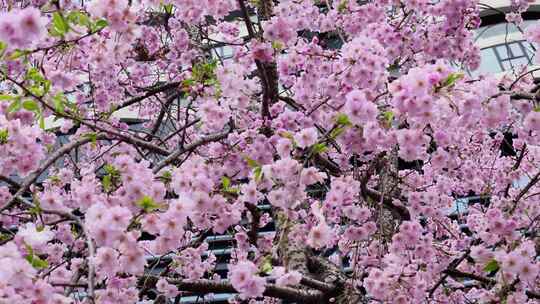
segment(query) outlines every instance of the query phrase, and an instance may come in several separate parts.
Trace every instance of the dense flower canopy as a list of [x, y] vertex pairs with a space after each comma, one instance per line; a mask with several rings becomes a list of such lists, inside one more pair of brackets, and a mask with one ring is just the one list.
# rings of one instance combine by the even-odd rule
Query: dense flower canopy
[[[171, 0], [5, 1], [0, 3], [0, 303], [172, 303], [191, 293], [209, 298], [216, 293], [232, 293], [231, 303], [534, 303], [540, 299], [540, 86], [526, 67], [515, 75], [471, 77], [461, 71], [477, 69], [480, 59], [473, 32], [480, 25], [479, 0], [338, 0]], [[231, 235], [226, 275], [217, 273], [218, 259], [209, 246], [208, 235]], [[518, 26], [531, 1], [514, 0], [505, 20]], [[532, 42], [540, 43], [540, 24], [529, 27], [524, 35]], [[463, 207], [455, 200], [469, 195], [481, 198]], [[274, 225], [272, 233], [262, 233], [263, 228]]]

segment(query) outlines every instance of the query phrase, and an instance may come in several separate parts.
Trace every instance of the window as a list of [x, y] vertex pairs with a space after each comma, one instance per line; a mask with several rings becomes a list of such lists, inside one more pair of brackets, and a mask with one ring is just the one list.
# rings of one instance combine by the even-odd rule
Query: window
[[479, 68], [474, 71], [468, 71], [472, 76], [476, 76], [480, 74], [498, 73], [505, 71], [512, 71], [518, 69], [523, 66], [532, 64], [534, 55], [535, 47], [530, 43], [524, 40], [516, 41], [496, 45], [485, 48], [481, 50], [481, 62]]

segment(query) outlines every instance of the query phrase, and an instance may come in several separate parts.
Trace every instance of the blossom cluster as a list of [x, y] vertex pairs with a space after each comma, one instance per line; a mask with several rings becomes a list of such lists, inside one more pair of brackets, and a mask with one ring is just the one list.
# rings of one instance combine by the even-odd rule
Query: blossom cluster
[[[531, 72], [524, 70], [502, 76], [468, 74], [457, 67], [473, 70], [481, 62], [474, 31], [480, 24], [480, 3], [476, 0], [433, 1], [423, 0], [342, 1], [146, 0], [40, 1], [0, 3], [0, 303], [151, 303], [184, 301], [184, 295], [209, 299], [218, 292], [236, 293], [230, 303], [322, 302], [359, 303], [535, 303], [539, 297], [540, 269], [537, 238], [540, 215], [540, 112], [537, 105], [540, 89]], [[512, 1], [506, 20], [519, 24], [531, 0]], [[540, 43], [540, 25], [531, 25], [524, 34], [533, 43]]]
[[45, 26], [48, 22], [47, 18], [41, 15], [40, 9], [30, 6], [20, 10], [12, 10], [8, 12], [0, 12], [0, 40], [8, 45], [9, 49], [25, 49], [34, 47], [40, 43], [46, 36], [46, 30]]

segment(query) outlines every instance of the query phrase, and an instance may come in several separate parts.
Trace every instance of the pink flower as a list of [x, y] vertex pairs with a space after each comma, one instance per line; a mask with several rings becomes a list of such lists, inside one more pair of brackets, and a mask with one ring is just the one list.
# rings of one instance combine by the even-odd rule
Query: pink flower
[[292, 152], [293, 146], [291, 140], [287, 138], [282, 138], [278, 140], [276, 147], [276, 149], [280, 157], [285, 158], [289, 158], [290, 156], [291, 150]]
[[326, 178], [326, 174], [319, 172], [316, 168], [312, 167], [302, 170], [302, 171], [300, 175], [300, 183], [303, 185], [310, 185], [318, 182], [323, 183], [325, 176]]
[[180, 293], [175, 285], [171, 284], [164, 278], [160, 278], [156, 284], [156, 287], [159, 292], [163, 294], [169, 298], [173, 298]]
[[285, 44], [289, 44], [291, 42], [295, 39], [297, 35], [296, 31], [292, 25], [289, 20], [281, 17], [274, 16], [270, 20], [265, 22], [264, 27], [265, 28], [264, 33], [264, 38], [270, 41], [279, 41]]
[[307, 244], [312, 247], [318, 249], [322, 248], [329, 244], [332, 235], [332, 231], [325, 221], [321, 221], [318, 225], [312, 228], [309, 233], [308, 236]]
[[528, 131], [540, 131], [540, 112], [534, 111], [530, 111], [526, 116], [523, 123], [524, 129]]
[[38, 250], [44, 246], [48, 242], [52, 240], [54, 236], [54, 232], [50, 231], [48, 226], [38, 230], [34, 223], [28, 223], [22, 228], [21, 228], [17, 234], [17, 237], [21, 239], [24, 243], [30, 246], [35, 250]]
[[15, 10], [4, 13], [0, 13], [0, 39], [8, 44], [8, 47], [12, 49], [18, 48], [23, 49], [31, 47], [41, 42], [46, 33], [46, 27], [47, 19], [41, 16], [40, 10], [34, 7], [30, 6], [22, 10]]
[[252, 262], [248, 261], [242, 261], [230, 267], [230, 281], [233, 287], [240, 293], [241, 297], [246, 298], [257, 297], [262, 296], [265, 289], [265, 283], [264, 279], [256, 275], [258, 268]]
[[301, 282], [302, 275], [300, 272], [296, 271], [291, 271], [279, 276], [276, 280], [276, 285], [279, 286], [290, 286], [297, 285]]
[[348, 116], [350, 121], [354, 124], [358, 125], [362, 125], [366, 123], [371, 121], [375, 121], [378, 113], [378, 110], [375, 104], [369, 101], [363, 92], [359, 90], [354, 90], [347, 94], [346, 99], [345, 108], [344, 106], [345, 112]]
[[33, 37], [39, 37], [43, 35], [45, 31], [46, 19], [41, 16], [40, 10], [34, 7], [28, 7], [22, 10], [21, 10], [18, 16], [19, 22], [19, 29], [26, 35]]
[[287, 196], [285, 190], [281, 189], [277, 189], [272, 191], [268, 194], [268, 199], [270, 203], [274, 206], [278, 207], [287, 208], [288, 204], [287, 203]]
[[297, 144], [300, 148], [306, 148], [316, 143], [317, 142], [318, 134], [317, 129], [313, 127], [305, 129], [304, 129], [295, 135], [294, 138]]

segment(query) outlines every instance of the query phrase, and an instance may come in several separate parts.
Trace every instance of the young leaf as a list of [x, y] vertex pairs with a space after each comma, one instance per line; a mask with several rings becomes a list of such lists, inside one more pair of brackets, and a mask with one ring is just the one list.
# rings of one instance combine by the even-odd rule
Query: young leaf
[[268, 255], [264, 257], [260, 266], [260, 273], [263, 274], [269, 274], [272, 272], [273, 268], [272, 261], [272, 257], [269, 255]]
[[228, 177], [224, 176], [223, 176], [221, 180], [222, 180], [222, 186], [224, 190], [226, 190], [230, 188], [230, 185], [231, 181]]
[[22, 104], [20, 100], [18, 99], [16, 99], [10, 104], [6, 111], [6, 113], [11, 113], [20, 110], [22, 108]]
[[165, 184], [169, 184], [172, 180], [172, 172], [170, 171], [164, 171], [160, 177], [158, 178], [161, 179]]
[[442, 81], [442, 87], [448, 87], [453, 85], [460, 79], [464, 77], [464, 75], [465, 74], [457, 72], [459, 73], [451, 73], [446, 79]]
[[5, 101], [12, 100], [14, 97], [10, 95], [7, 95], [4, 94], [0, 95], [0, 101]]
[[499, 269], [499, 265], [497, 261], [498, 260], [492, 259], [484, 266], [484, 271], [487, 272], [493, 272], [498, 270]]
[[92, 143], [93, 147], [94, 145], [94, 148], [97, 143], [97, 134], [94, 132], [90, 132], [85, 134], [84, 133], [83, 137], [89, 138]]
[[97, 21], [96, 21], [93, 26], [92, 28], [92, 32], [94, 32], [94, 33], [99, 31], [106, 27], [108, 24], [108, 23], [105, 19], [101, 19]]
[[257, 182], [261, 180], [263, 175], [262, 169], [263, 168], [259, 166], [254, 169], [254, 175], [255, 179]]
[[312, 146], [312, 152], [315, 154], [317, 154], [325, 152], [328, 148], [324, 143], [317, 143]]
[[104, 188], [105, 192], [109, 192], [111, 190], [112, 184], [112, 176], [109, 174], [108, 174], [104, 176], [102, 182], [103, 190]]
[[0, 59], [3, 56], [5, 51], [7, 47], [7, 44], [1, 41], [0, 42]]
[[78, 11], [74, 11], [69, 13], [66, 19], [71, 23], [75, 24], [89, 28], [91, 27], [91, 22], [88, 16], [84, 12]]
[[54, 31], [55, 31], [61, 35], [65, 34], [69, 31], [70, 27], [66, 20], [62, 14], [58, 12], [54, 12], [53, 15], [53, 23], [52, 21]]
[[30, 111], [35, 112], [39, 111], [39, 107], [37, 103], [35, 101], [31, 100], [26, 100], [22, 103], [22, 107], [27, 110]]
[[64, 113], [65, 103], [65, 97], [62, 92], [59, 93], [52, 97], [53, 101], [54, 107], [56, 111], [62, 114]]
[[337, 127], [339, 128], [335, 128], [330, 132], [329, 137], [329, 138], [334, 139], [338, 137], [340, 135], [345, 131], [346, 127]]
[[7, 141], [9, 137], [9, 133], [8, 129], [1, 129], [0, 132], [0, 144], [4, 144], [8, 142]]
[[135, 203], [137, 204], [136, 205], [145, 211], [146, 213], [151, 212], [159, 208], [160, 206], [152, 198], [148, 196], [145, 196]]
[[41, 112], [38, 114], [39, 120], [39, 127], [43, 130], [45, 130], [45, 123], [43, 114]]
[[30, 51], [20, 50], [16, 49], [18, 50], [13, 51], [8, 57], [9, 60], [14, 60], [19, 58], [23, 56], [26, 56], [29, 52]]
[[174, 6], [171, 4], [166, 4], [168, 5], [163, 5], [163, 6], [165, 13], [169, 14], [167, 15], [172, 15], [172, 13]]
[[336, 120], [337, 124], [346, 126], [351, 125], [351, 123], [347, 115], [343, 113], [340, 113], [336, 118]]
[[48, 267], [48, 262], [35, 255], [33, 250], [31, 246], [25, 244], [27, 251], [26, 259], [34, 268], [39, 269], [43, 269]]
[[106, 164], [104, 167], [105, 172], [108, 174], [117, 174], [119, 173], [117, 169], [112, 165], [110, 164]]
[[246, 159], [247, 163], [250, 168], [255, 168], [260, 166], [260, 164], [256, 161], [246, 156], [247, 157], [243, 157]]
[[278, 41], [273, 41], [272, 44], [272, 48], [278, 51], [282, 50], [283, 48], [283, 44]]

